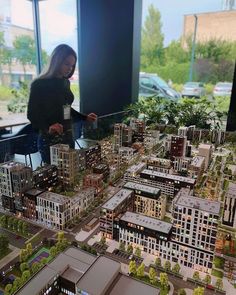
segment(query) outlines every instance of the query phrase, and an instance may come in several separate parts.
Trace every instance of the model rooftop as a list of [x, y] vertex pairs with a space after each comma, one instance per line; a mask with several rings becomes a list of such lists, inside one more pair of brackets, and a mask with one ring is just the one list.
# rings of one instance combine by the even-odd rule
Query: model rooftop
[[227, 194], [230, 195], [232, 195], [230, 196], [236, 198], [236, 184], [231, 182], [230, 182], [227, 190]]
[[206, 199], [198, 198], [200, 197], [195, 197], [191, 195], [187, 195], [185, 191], [180, 190], [173, 202], [175, 205], [185, 207], [197, 209], [203, 211], [214, 214], [219, 215], [220, 211], [220, 202]]
[[153, 230], [161, 232], [165, 234], [169, 234], [171, 230], [172, 226], [172, 224], [150, 217], [132, 212], [127, 211], [120, 219], [120, 220], [135, 224]]
[[140, 163], [133, 165], [126, 170], [126, 172], [132, 173], [136, 173], [141, 171], [142, 170], [146, 167], [146, 164], [141, 162], [142, 163]]
[[196, 167], [201, 167], [205, 159], [205, 157], [200, 156], [196, 156], [192, 159], [191, 164], [192, 165]]
[[25, 168], [30, 169], [30, 168], [25, 166], [23, 163], [11, 161], [6, 162], [2, 163], [1, 162], [0, 167], [2, 167], [8, 169], [19, 170]]
[[65, 196], [51, 192], [45, 192], [40, 195], [41, 200], [42, 199], [43, 199], [63, 205], [67, 202], [68, 202], [69, 198]]
[[187, 177], [180, 176], [176, 175], [169, 174], [160, 172], [147, 169], [145, 169], [141, 172], [144, 174], [145, 174], [162, 178], [170, 179], [171, 180], [183, 182], [191, 184], [195, 184], [195, 180], [191, 178]]
[[157, 188], [146, 185], [140, 184], [133, 182], [127, 182], [124, 184], [124, 188], [135, 190], [140, 190], [140, 191], [149, 193], [155, 195], [160, 195], [161, 190]]
[[127, 189], [121, 189], [110, 198], [102, 207], [102, 208], [110, 210], [113, 210], [118, 206], [127, 198], [131, 195], [132, 191]]
[[212, 145], [210, 144], [205, 144], [201, 143], [200, 145], [199, 143], [198, 149], [202, 148], [205, 149], [211, 149], [212, 147]]

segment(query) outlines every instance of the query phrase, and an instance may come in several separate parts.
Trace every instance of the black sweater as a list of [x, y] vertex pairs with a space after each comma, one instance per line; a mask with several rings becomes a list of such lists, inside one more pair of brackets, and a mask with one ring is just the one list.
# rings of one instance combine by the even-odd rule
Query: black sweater
[[[63, 113], [63, 106], [67, 104], [72, 105], [74, 98], [74, 96], [70, 89], [70, 83], [68, 79], [60, 78], [47, 78], [45, 79], [37, 79], [31, 83], [30, 95], [29, 99], [28, 106], [27, 116], [35, 130], [39, 130], [43, 132], [47, 132], [49, 128], [52, 124], [57, 123], [64, 124]], [[86, 115], [81, 114], [72, 109], [72, 116], [76, 117], [76, 119], [84, 120], [86, 119]]]

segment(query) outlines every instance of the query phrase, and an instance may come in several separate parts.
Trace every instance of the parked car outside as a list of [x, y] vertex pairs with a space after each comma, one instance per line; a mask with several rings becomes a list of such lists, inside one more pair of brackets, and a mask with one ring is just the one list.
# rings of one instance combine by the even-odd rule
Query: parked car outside
[[139, 95], [142, 96], [148, 97], [156, 95], [160, 97], [164, 97], [170, 99], [176, 100], [180, 98], [181, 98], [181, 94], [176, 91], [172, 88], [161, 78], [156, 74], [146, 73], [140, 73], [139, 82]]
[[206, 95], [206, 91], [203, 83], [201, 82], [188, 82], [184, 84], [182, 92], [182, 97], [193, 97], [200, 98], [205, 95]]
[[213, 92], [213, 96], [230, 96], [232, 91], [232, 83], [228, 82], [218, 82], [215, 86]]

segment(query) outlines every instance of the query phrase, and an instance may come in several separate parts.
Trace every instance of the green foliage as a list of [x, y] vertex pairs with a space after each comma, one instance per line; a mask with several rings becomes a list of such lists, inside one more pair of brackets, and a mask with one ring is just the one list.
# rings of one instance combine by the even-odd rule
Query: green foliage
[[194, 271], [193, 275], [193, 279], [197, 281], [198, 281], [202, 280], [200, 279], [200, 275], [198, 271]]
[[21, 282], [25, 282], [28, 281], [31, 275], [29, 270], [25, 270], [22, 274], [21, 280], [23, 281]]
[[101, 236], [100, 242], [102, 245], [106, 245], [106, 238], [103, 236]]
[[166, 273], [162, 273], [161, 271], [160, 276], [160, 283], [162, 288], [165, 289], [168, 287], [168, 275]]
[[23, 261], [20, 265], [20, 269], [22, 273], [26, 270], [30, 269], [29, 268], [29, 267], [28, 263], [24, 262]]
[[7, 106], [9, 112], [17, 113], [21, 113], [26, 111], [28, 101], [29, 97], [29, 84], [26, 82], [19, 81], [20, 88], [16, 90], [17, 89], [12, 90], [12, 93], [14, 97], [9, 102]]
[[172, 270], [173, 272], [179, 274], [180, 270], [180, 266], [177, 262], [173, 267]]
[[13, 98], [12, 90], [9, 88], [5, 86], [1, 85], [0, 86], [0, 101], [9, 100]]
[[202, 287], [198, 287], [193, 290], [193, 295], [204, 295], [204, 288]]
[[133, 252], [133, 247], [130, 243], [127, 247], [127, 252], [128, 254], [132, 254]]
[[223, 288], [223, 282], [221, 278], [218, 278], [216, 281], [215, 285], [217, 289], [222, 290]]
[[158, 256], [155, 260], [155, 264], [156, 266], [160, 266], [161, 267], [162, 266], [161, 262], [161, 258], [159, 257]]
[[136, 262], [133, 260], [131, 260], [129, 264], [129, 273], [133, 275], [136, 275], [137, 269]]
[[203, 281], [207, 284], [210, 284], [211, 282], [211, 276], [208, 274], [207, 273]]
[[148, 14], [145, 21], [144, 26], [142, 30], [141, 55], [141, 68], [145, 68], [144, 69], [148, 66], [155, 64], [156, 65], [160, 64], [163, 58], [164, 51], [163, 50], [163, 43], [164, 37], [161, 31], [162, 25], [160, 12], [151, 4], [148, 8]]
[[6, 235], [2, 234], [0, 234], [0, 250], [1, 258], [3, 253], [7, 253], [8, 251], [9, 245], [9, 241]]
[[124, 242], [120, 242], [119, 245], [119, 250], [125, 252], [125, 243]]
[[168, 261], [165, 261], [164, 265], [164, 269], [167, 271], [170, 271], [171, 269], [171, 265], [170, 261], [166, 260]]
[[150, 267], [149, 272], [149, 278], [151, 283], [154, 284], [156, 283], [157, 279], [157, 274], [154, 268]]
[[12, 294], [12, 284], [7, 284], [5, 287], [4, 291], [4, 295], [8, 295]]
[[34, 262], [31, 267], [31, 271], [33, 275], [34, 274], [40, 269], [40, 263], [38, 262]]
[[53, 245], [50, 249], [50, 256], [55, 257], [57, 254], [57, 248], [54, 246]]
[[141, 263], [139, 267], [137, 269], [137, 276], [140, 278], [144, 277], [144, 273], [145, 267], [144, 263]]
[[186, 295], [186, 293], [185, 289], [182, 288], [178, 290], [178, 295]]
[[138, 246], [137, 248], [136, 246], [134, 254], [138, 257], [141, 257], [141, 250]]

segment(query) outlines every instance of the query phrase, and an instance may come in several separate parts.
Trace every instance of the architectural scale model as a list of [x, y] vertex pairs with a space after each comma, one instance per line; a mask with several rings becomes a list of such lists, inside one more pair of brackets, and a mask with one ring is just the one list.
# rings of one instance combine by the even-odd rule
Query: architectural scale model
[[[201, 283], [209, 290], [213, 289], [216, 294], [227, 293], [227, 286], [221, 286], [222, 280], [233, 287], [236, 281], [236, 149], [227, 140], [230, 135], [225, 132], [217, 130], [212, 131], [196, 129], [195, 126], [181, 127], [176, 134], [164, 134], [161, 124], [154, 130], [147, 129], [143, 120], [132, 119], [129, 126], [118, 123], [114, 125], [114, 136], [83, 149], [72, 149], [65, 145], [56, 145], [51, 147], [51, 165], [39, 167], [35, 171], [21, 163], [12, 161], [0, 163], [0, 176], [1, 216], [12, 216], [51, 231], [52, 237], [58, 231], [64, 231], [71, 242], [71, 246], [57, 255], [45, 266], [34, 274], [31, 279], [16, 289], [16, 294], [28, 295], [39, 294], [113, 294], [159, 294], [161, 285], [157, 283], [152, 286], [128, 276], [127, 272], [139, 279], [141, 275], [135, 276], [131, 270], [130, 261], [143, 262], [149, 268], [148, 259], [156, 270], [170, 274], [169, 281], [177, 292], [188, 279], [188, 288], [193, 289], [200, 279], [195, 279], [199, 274], [211, 277]], [[99, 256], [86, 253], [88, 247], [101, 251]], [[87, 236], [83, 240], [78, 237], [87, 230]], [[177, 283], [172, 279], [174, 272], [177, 277]], [[174, 265], [178, 265], [179, 271], [175, 271]], [[10, 270], [5, 268], [4, 275]]]

